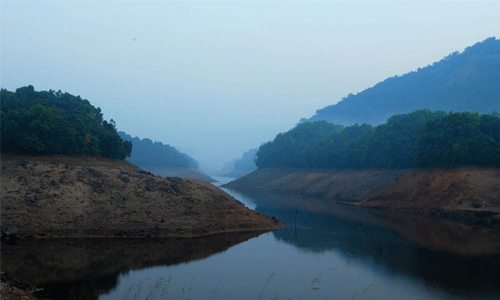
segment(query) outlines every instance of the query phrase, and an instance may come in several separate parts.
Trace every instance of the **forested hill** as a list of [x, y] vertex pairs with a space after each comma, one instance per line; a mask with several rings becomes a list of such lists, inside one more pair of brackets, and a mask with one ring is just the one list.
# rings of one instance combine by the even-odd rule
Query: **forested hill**
[[307, 121], [313, 122], [323, 120], [336, 124], [349, 125], [366, 123], [376, 125], [386, 122], [389, 117], [396, 114], [406, 113], [421, 109], [439, 110], [459, 112], [466, 111], [491, 114], [495, 111], [500, 113], [500, 40], [493, 37], [465, 49], [462, 53], [455, 52], [433, 64], [401, 76], [391, 77], [355, 95], [350, 94], [335, 105], [331, 105], [316, 111], [316, 114]]
[[89, 101], [68, 93], [56, 92], [52, 90], [46, 91], [35, 91], [33, 85], [18, 88], [14, 93], [1, 88], [1, 153], [29, 155], [81, 155], [100, 156], [115, 159], [124, 159], [130, 155], [132, 144], [125, 141], [117, 134], [116, 125], [112, 118], [109, 122], [103, 119], [103, 115], [100, 108], [93, 107]]
[[404, 169], [417, 167], [436, 168], [451, 168], [459, 166], [491, 166], [500, 167], [500, 117], [493, 115], [482, 115], [467, 112], [449, 113], [442, 111], [419, 110], [412, 113], [392, 116], [386, 123], [374, 127], [366, 124], [349, 126], [331, 133], [334, 125], [322, 121], [301, 124], [284, 134], [280, 134], [272, 141], [261, 146], [257, 153], [256, 164], [258, 168], [277, 167], [361, 169], [372, 168]]
[[186, 154], [180, 152], [175, 148], [160, 142], [154, 142], [150, 139], [147, 138], [141, 139], [137, 137], [133, 137], [121, 131], [117, 133], [126, 141], [132, 141], [132, 151], [131, 156], [126, 160], [140, 167], [154, 167], [177, 168], [181, 167], [198, 169], [198, 162]]

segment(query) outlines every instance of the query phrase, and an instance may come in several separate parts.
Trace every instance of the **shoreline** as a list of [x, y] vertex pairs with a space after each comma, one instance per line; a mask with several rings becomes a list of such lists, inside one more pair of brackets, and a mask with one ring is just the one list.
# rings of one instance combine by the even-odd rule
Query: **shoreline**
[[247, 208], [238, 201], [209, 183], [200, 184], [193, 180], [158, 177], [124, 161], [114, 161], [100, 158], [84, 157], [15, 157], [3, 155], [1, 163], [1, 182], [2, 200], [1, 204], [2, 230], [17, 228], [17, 237], [25, 239], [78, 238], [182, 238], [199, 237], [221, 233], [259, 231], [270, 231], [283, 228], [283, 224], [275, 219]]
[[327, 204], [333, 202], [344, 205], [355, 206], [362, 208], [427, 215], [432, 218], [451, 219], [464, 222], [474, 222], [483, 223], [489, 226], [500, 227], [500, 169], [491, 167], [461, 167], [453, 169], [411, 169], [405, 170], [393, 169], [363, 169], [357, 170], [272, 168], [260, 169], [223, 186], [239, 191], [255, 192], [259, 191], [272, 192], [282, 192], [318, 198]]

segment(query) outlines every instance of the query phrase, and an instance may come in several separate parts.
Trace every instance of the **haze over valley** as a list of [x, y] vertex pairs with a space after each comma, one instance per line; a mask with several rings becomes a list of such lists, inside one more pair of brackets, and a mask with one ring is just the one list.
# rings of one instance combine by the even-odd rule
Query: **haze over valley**
[[398, 300], [500, 299], [500, 32], [500, 2], [353, 1], [2, 1], [0, 6], [1, 200], [1, 266], [0, 299], [43, 299], [365, 299]]
[[[248, 3], [244, 2], [125, 2], [34, 2], [2, 1], [1, 87], [11, 91], [31, 84], [38, 90], [60, 90], [89, 100], [93, 105], [102, 109], [106, 120], [114, 119], [118, 129], [134, 137], [147, 138], [170, 145], [198, 160], [201, 169], [210, 173], [219, 170], [224, 163], [241, 157], [243, 153], [273, 139], [278, 133], [288, 131], [303, 118], [310, 118], [317, 110], [336, 103], [350, 94], [356, 94], [388, 78], [417, 70], [491, 37], [500, 36], [498, 20], [499, 3], [491, 2], [462, 3], [434, 2], [319, 2], [312, 4], [305, 2]], [[376, 125], [371, 120], [356, 121]]]

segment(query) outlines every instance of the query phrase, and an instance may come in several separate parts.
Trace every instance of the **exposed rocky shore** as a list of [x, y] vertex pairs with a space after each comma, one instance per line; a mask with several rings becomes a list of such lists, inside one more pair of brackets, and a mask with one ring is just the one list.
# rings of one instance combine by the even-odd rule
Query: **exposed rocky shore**
[[214, 187], [207, 187], [185, 179], [158, 177], [123, 161], [115, 161], [93, 158], [49, 157], [16, 157], [3, 155], [1, 163], [1, 205], [2, 231], [17, 229], [15, 237], [26, 238], [95, 237], [191, 237], [226, 232], [254, 231], [279, 229], [283, 226], [279, 221], [244, 207], [240, 202]]

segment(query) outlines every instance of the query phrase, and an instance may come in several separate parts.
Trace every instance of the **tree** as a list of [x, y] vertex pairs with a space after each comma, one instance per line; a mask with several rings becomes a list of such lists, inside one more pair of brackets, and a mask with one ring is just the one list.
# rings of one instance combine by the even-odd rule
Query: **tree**
[[107, 122], [103, 120], [101, 110], [92, 106], [89, 101], [67, 93], [57, 92], [52, 90], [36, 92], [32, 85], [19, 88], [14, 93], [1, 89], [1, 126], [2, 134], [1, 139], [2, 153], [11, 153], [35, 155], [75, 155], [79, 154], [96, 155], [101, 155], [105, 157], [123, 159], [130, 155], [131, 145], [126, 144], [117, 134], [114, 121]]

